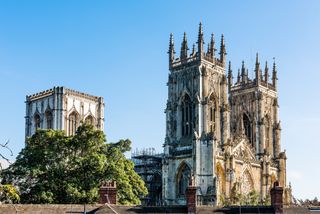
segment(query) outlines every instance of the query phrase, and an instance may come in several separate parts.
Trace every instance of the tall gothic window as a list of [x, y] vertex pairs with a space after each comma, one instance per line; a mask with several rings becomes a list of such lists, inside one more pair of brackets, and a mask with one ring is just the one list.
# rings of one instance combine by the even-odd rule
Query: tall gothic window
[[94, 120], [93, 116], [90, 115], [86, 117], [85, 122], [86, 123], [92, 125], [94, 125]]
[[74, 135], [75, 135], [77, 129], [79, 124], [79, 114], [78, 116], [77, 112], [72, 112], [69, 116], [69, 136]]
[[252, 130], [252, 124], [248, 116], [246, 115], [248, 114], [243, 114], [243, 122], [245, 134], [247, 137], [250, 143], [253, 143]]
[[37, 114], [34, 116], [35, 128], [38, 129], [41, 127], [41, 121], [40, 116], [41, 115]]
[[189, 182], [191, 178], [191, 170], [187, 164], [183, 163], [179, 168], [179, 170], [177, 176], [177, 195], [180, 196], [185, 196], [186, 190], [189, 184]]
[[190, 97], [187, 95], [185, 95], [183, 99], [182, 106], [181, 105], [182, 121], [182, 136], [188, 136], [191, 134], [192, 126], [192, 122], [191, 124], [192, 118], [192, 105]]
[[52, 111], [47, 111], [46, 114], [46, 121], [47, 129], [52, 129], [53, 127], [53, 116], [51, 112]]
[[215, 100], [213, 96], [210, 97], [209, 106], [209, 129], [211, 130], [208, 130], [212, 133], [214, 132], [216, 124], [215, 125], [216, 121], [216, 109]]

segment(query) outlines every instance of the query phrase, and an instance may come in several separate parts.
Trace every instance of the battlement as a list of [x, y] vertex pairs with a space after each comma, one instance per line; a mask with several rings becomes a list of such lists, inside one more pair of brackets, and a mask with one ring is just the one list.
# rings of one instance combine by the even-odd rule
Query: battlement
[[57, 94], [66, 94], [78, 96], [83, 98], [97, 102], [100, 100], [103, 101], [103, 98], [101, 97], [95, 96], [85, 93], [81, 92], [71, 89], [66, 88], [62, 86], [56, 86], [52, 88], [47, 90], [30, 95], [27, 95], [26, 97], [26, 101], [32, 101], [40, 99], [46, 97], [50, 96], [56, 93]]

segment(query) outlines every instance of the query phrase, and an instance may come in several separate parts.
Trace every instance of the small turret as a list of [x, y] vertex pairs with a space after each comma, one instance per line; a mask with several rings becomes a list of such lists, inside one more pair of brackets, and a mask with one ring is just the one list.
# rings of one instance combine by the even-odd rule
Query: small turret
[[240, 69], [238, 69], [237, 82], [237, 84], [240, 84], [241, 78], [240, 73]]
[[171, 67], [174, 61], [175, 57], [174, 54], [175, 56], [174, 43], [173, 34], [171, 33], [170, 35], [169, 48], [168, 52], [169, 56], [169, 67]]
[[227, 63], [226, 62], [226, 53], [227, 55], [226, 51], [224, 37], [223, 33], [221, 37], [220, 52], [220, 62], [223, 64]]
[[198, 58], [200, 59], [202, 58], [204, 53], [203, 44], [204, 44], [203, 35], [202, 23], [200, 22], [199, 26], [198, 39], [197, 43], [198, 45]]
[[189, 51], [188, 47], [186, 34], [184, 31], [184, 35], [183, 40], [181, 46], [180, 58], [182, 61], [186, 59], [187, 59], [188, 55], [188, 49]]
[[260, 65], [258, 56], [258, 52], [256, 55], [255, 73], [255, 78], [256, 78], [255, 80], [257, 85], [259, 85], [261, 81], [261, 76]]
[[272, 83], [275, 89], [277, 89], [277, 79], [278, 81], [277, 74], [276, 66], [275, 59], [273, 65], [272, 79]]
[[267, 84], [268, 82], [269, 76], [268, 69], [268, 65], [267, 60], [265, 66], [264, 80]]
[[228, 74], [228, 90], [230, 93], [233, 82], [233, 79], [231, 65], [231, 61], [229, 61]]

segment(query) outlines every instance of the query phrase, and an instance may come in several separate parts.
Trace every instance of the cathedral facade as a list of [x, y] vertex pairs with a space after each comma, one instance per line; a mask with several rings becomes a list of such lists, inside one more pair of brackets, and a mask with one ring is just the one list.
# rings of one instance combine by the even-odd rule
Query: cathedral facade
[[102, 97], [99, 97], [90, 95], [63, 87], [54, 87], [54, 88], [41, 92], [32, 95], [26, 96], [26, 105], [25, 128], [26, 126], [25, 134], [26, 138], [33, 135], [37, 129], [43, 129], [64, 130], [68, 136], [74, 135], [81, 122], [86, 122], [93, 125], [100, 130], [104, 130], [104, 102]]
[[280, 137], [281, 133], [277, 87], [277, 70], [275, 62], [269, 72], [268, 63], [262, 68], [257, 53], [253, 79], [249, 78], [248, 70], [243, 62], [234, 81], [231, 63], [226, 61], [226, 48], [223, 34], [221, 38], [219, 54], [217, 58], [213, 33], [206, 52], [204, 48], [204, 42], [202, 26], [200, 22], [197, 45], [193, 45], [191, 53], [187, 53], [189, 49], [185, 33], [181, 46], [180, 56], [176, 58], [173, 38], [170, 34], [169, 55], [168, 99], [166, 106], [166, 134], [164, 147], [162, 194], [164, 203], [169, 205], [186, 203], [186, 188], [191, 183], [197, 187], [197, 205], [214, 205], [221, 204], [222, 199], [230, 198], [232, 194], [237, 193], [245, 195], [253, 191], [257, 192], [262, 200], [267, 198], [273, 183], [277, 180], [285, 190], [284, 199], [289, 201], [290, 195], [286, 183], [286, 154], [281, 149]]

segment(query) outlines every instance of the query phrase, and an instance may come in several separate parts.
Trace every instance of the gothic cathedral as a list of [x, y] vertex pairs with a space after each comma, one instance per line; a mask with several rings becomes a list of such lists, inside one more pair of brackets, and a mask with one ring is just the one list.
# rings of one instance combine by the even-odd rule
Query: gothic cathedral
[[221, 200], [229, 197], [235, 193], [247, 194], [255, 190], [260, 196], [261, 200], [267, 198], [272, 184], [277, 180], [284, 189], [284, 199], [288, 204], [292, 190], [286, 185], [286, 153], [281, 151], [280, 142], [281, 128], [278, 114], [279, 108], [277, 90], [277, 71], [275, 63], [273, 63], [271, 79], [269, 76], [269, 70], [267, 62], [263, 73], [257, 53], [255, 67], [255, 78], [250, 79], [243, 61], [235, 82], [233, 79], [232, 70], [230, 61], [227, 70], [225, 41], [223, 35], [221, 37], [219, 57], [217, 57], [213, 33], [206, 52], [204, 48], [204, 42], [202, 26], [200, 22], [197, 45], [193, 45], [192, 52], [188, 53], [189, 49], [185, 33], [181, 46], [180, 57], [175, 58], [173, 35], [170, 35], [169, 56], [168, 98], [166, 108], [166, 135], [164, 147], [163, 174], [163, 200], [167, 205], [180, 204], [186, 204], [186, 187], [191, 184], [197, 187], [197, 205], [214, 205], [221, 204]]

